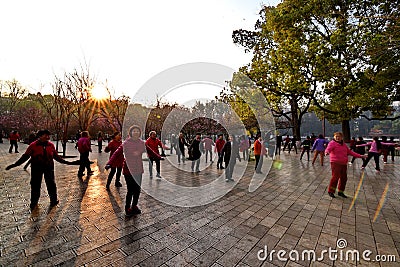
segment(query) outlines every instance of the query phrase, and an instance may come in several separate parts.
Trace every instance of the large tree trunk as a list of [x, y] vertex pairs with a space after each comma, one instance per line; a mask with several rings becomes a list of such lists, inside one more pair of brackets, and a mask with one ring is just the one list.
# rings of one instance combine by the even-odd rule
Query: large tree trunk
[[291, 112], [292, 116], [291, 117], [291, 121], [293, 128], [292, 127], [293, 135], [296, 139], [297, 140], [301, 140], [301, 135], [300, 130], [301, 122], [299, 121], [298, 108], [298, 102], [292, 99], [291, 102]]
[[296, 137], [296, 140], [301, 140], [301, 133], [300, 131], [301, 125], [299, 121], [300, 120], [296, 120], [295, 124], [294, 122], [293, 125], [293, 136]]
[[349, 142], [351, 138], [350, 129], [350, 124], [349, 120], [343, 120], [342, 122], [342, 126], [343, 138], [345, 142]]

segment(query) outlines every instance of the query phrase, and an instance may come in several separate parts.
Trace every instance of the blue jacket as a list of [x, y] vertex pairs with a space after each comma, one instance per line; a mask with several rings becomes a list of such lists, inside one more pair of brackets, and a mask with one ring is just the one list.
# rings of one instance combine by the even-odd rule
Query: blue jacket
[[330, 142], [323, 138], [319, 138], [317, 139], [316, 139], [312, 147], [312, 150], [315, 150], [320, 152], [325, 150], [326, 144], [327, 144]]

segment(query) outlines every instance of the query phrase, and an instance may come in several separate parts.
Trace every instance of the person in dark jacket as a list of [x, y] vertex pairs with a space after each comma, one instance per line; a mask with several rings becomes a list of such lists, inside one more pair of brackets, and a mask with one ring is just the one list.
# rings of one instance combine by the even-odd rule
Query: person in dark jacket
[[[362, 139], [364, 138], [360, 136], [357, 141], [356, 141], [354, 145], [354, 149], [353, 150], [357, 153], [361, 155], [364, 155], [365, 153], [365, 146], [359, 146], [357, 145], [362, 145], [367, 143]], [[356, 158], [357, 157], [352, 157], [352, 159], [350, 163], [349, 163], [350, 165], [353, 164]], [[363, 165], [365, 161], [365, 160], [363, 157], [362, 159]]]
[[275, 155], [280, 155], [281, 151], [281, 147], [283, 142], [282, 136], [278, 134], [276, 137], [276, 146]]
[[98, 153], [102, 153], [102, 149], [103, 137], [102, 132], [99, 132], [98, 135], [97, 139], [98, 143]]
[[222, 154], [224, 159], [225, 165], [225, 174], [226, 180], [227, 182], [235, 180], [232, 177], [233, 172], [236, 162], [236, 158], [238, 157], [239, 153], [239, 146], [235, 139], [234, 135], [229, 135], [229, 141], [225, 143], [223, 148], [222, 149]]
[[284, 140], [284, 145], [283, 150], [284, 152], [287, 146], [288, 149], [290, 154], [291, 146], [291, 140], [288, 134]]
[[304, 154], [305, 153], [307, 153], [307, 159], [309, 162], [310, 158], [310, 150], [312, 143], [311, 145], [311, 140], [310, 136], [307, 136], [306, 140], [304, 140], [301, 144], [302, 148], [302, 152], [300, 158], [301, 161]]
[[50, 200], [50, 207], [56, 206], [59, 202], [57, 195], [57, 190], [54, 173], [54, 159], [62, 164], [75, 165], [79, 164], [79, 161], [69, 162], [61, 158], [58, 154], [53, 143], [49, 142], [50, 138], [50, 132], [47, 130], [40, 130], [37, 135], [39, 139], [30, 144], [25, 153], [13, 164], [6, 167], [6, 171], [22, 164], [30, 158], [31, 160], [31, 198], [30, 209], [33, 210], [37, 207], [40, 196], [42, 180], [43, 175], [45, 180], [45, 181]]
[[[393, 146], [389, 146], [389, 154], [391, 157], [392, 162], [394, 162], [395, 154], [395, 147]], [[389, 139], [388, 143], [395, 143], [394, 138], [395, 137], [390, 137], [390, 141]]]
[[[195, 139], [194, 139], [189, 147], [189, 160], [192, 160], [192, 163], [191, 168], [192, 172], [197, 171], [195, 172], [200, 172], [199, 166], [200, 164], [201, 151], [200, 150], [201, 134], [199, 133], [197, 133]], [[195, 167], [196, 165], [196, 169], [194, 169]]]

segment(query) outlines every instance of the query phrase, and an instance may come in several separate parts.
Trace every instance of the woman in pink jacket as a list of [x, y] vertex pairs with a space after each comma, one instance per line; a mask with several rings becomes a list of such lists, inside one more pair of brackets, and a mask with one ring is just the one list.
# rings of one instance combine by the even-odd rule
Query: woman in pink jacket
[[348, 155], [358, 158], [363, 158], [367, 157], [356, 153], [348, 148], [348, 147], [343, 141], [343, 134], [340, 132], [334, 132], [334, 140], [329, 143], [325, 151], [326, 155], [330, 154], [330, 160], [332, 173], [332, 177], [329, 186], [328, 191], [329, 197], [335, 198], [334, 194], [338, 186], [338, 195], [344, 198], [348, 198], [344, 193], [346, 185], [347, 179], [347, 171]]
[[141, 189], [142, 175], [144, 171], [142, 159], [142, 155], [146, 150], [145, 142], [140, 138], [142, 133], [140, 127], [136, 125], [132, 125], [129, 130], [129, 136], [118, 148], [113, 154], [109, 160], [105, 168], [108, 169], [112, 167], [116, 167], [120, 160], [118, 159], [122, 156], [124, 157], [123, 166], [123, 173], [127, 187], [126, 201], [125, 206], [125, 212], [127, 216], [131, 216], [136, 214], [140, 214], [141, 212], [137, 205], [140, 194]]

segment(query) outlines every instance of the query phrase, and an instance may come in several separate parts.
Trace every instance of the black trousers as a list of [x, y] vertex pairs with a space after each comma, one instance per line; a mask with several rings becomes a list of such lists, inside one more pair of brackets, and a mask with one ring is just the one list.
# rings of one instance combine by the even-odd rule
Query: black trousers
[[261, 169], [263, 164], [263, 156], [259, 155], [255, 155], [255, 158], [256, 162], [255, 167], [256, 173], [261, 173]]
[[279, 155], [278, 154], [280, 155], [281, 151], [281, 144], [277, 144], [276, 146], [275, 155]]
[[107, 183], [107, 185], [110, 185], [113, 177], [115, 174], [116, 172], [116, 179], [115, 183], [120, 182], [121, 173], [122, 171], [122, 167], [115, 168], [117, 167], [112, 167], [110, 172], [108, 176]]
[[15, 148], [15, 152], [18, 152], [18, 144], [17, 140], [10, 140], [10, 144], [9, 153], [11, 153], [13, 148], [14, 146]]
[[373, 157], [376, 165], [376, 170], [380, 170], [379, 161], [380, 154], [378, 153], [372, 152], [368, 152], [368, 155], [362, 166], [365, 167], [366, 167], [371, 158]]
[[127, 187], [127, 191], [125, 209], [127, 209], [135, 206], [138, 204], [138, 200], [140, 195], [142, 178], [142, 174], [138, 174], [134, 175], [124, 175]]
[[80, 153], [80, 164], [78, 172], [78, 175], [83, 175], [85, 169], [86, 167], [88, 173], [89, 172], [91, 171], [90, 165], [89, 154], [89, 150], [88, 152]]
[[309, 158], [310, 154], [310, 147], [303, 147], [302, 154], [301, 152], [300, 160], [301, 160], [305, 152], [307, 153], [307, 159], [309, 162], [310, 156]]
[[389, 154], [391, 157], [391, 159], [394, 163], [395, 153], [395, 148], [394, 147], [390, 147], [389, 150]]
[[102, 141], [98, 141], [98, 152], [101, 153], [102, 153]]
[[[351, 163], [355, 163], [354, 162], [356, 158], [354, 157], [352, 157]], [[363, 165], [365, 163], [365, 159], [363, 157], [362, 159]], [[360, 155], [364, 155], [366, 153], [359, 153]]]
[[32, 166], [31, 171], [31, 182], [30, 180], [31, 188], [31, 205], [35, 205], [38, 203], [40, 196], [42, 180], [42, 179], [44, 175], [45, 182], [50, 199], [51, 202], [56, 202], [58, 198], [57, 195], [57, 189], [55, 181], [54, 170], [55, 169], [45, 169], [39, 168], [35, 166]]
[[223, 157], [222, 156], [222, 152], [218, 152], [218, 154], [217, 167], [222, 167]]

